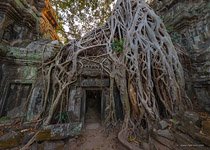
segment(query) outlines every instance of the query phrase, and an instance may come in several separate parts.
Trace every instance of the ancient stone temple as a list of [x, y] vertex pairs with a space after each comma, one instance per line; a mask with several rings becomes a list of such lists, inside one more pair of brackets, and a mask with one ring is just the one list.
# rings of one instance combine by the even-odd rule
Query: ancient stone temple
[[[75, 83], [71, 85], [70, 90], [70, 97], [68, 106], [68, 110], [67, 110], [72, 118], [69, 120], [74, 121], [80, 121], [84, 123], [88, 123], [89, 121], [102, 123], [102, 125], [107, 117], [109, 111], [108, 107], [110, 103], [110, 78], [108, 74], [104, 71], [102, 69], [100, 65], [95, 63], [88, 60], [82, 60], [81, 59], [82, 63], [87, 64], [80, 70], [77, 71], [81, 73], [79, 79]], [[119, 90], [118, 92], [115, 86], [113, 90], [114, 92], [114, 99], [116, 103], [116, 110], [117, 118], [120, 119], [122, 118], [122, 105], [118, 99], [120, 98], [119, 95]], [[111, 68], [111, 62], [106, 59], [101, 57], [102, 58], [98, 58], [99, 59], [104, 60], [104, 63], [107, 63]], [[85, 55], [91, 55], [88, 57], [95, 57], [88, 53]], [[98, 51], [95, 49], [91, 50], [94, 51]], [[96, 61], [97, 57], [94, 60]]]
[[[49, 0], [8, 0], [4, 1], [0, 1], [0, 83], [0, 124], [6, 122], [11, 123], [14, 121], [23, 120], [27, 123], [33, 122], [39, 116], [42, 111], [42, 102], [44, 86], [41, 66], [43, 62], [55, 56], [62, 46], [56, 33], [56, 29], [58, 26], [55, 13], [53, 10]], [[69, 100], [63, 110], [63, 119], [59, 120], [57, 117], [59, 112], [56, 112], [49, 126], [45, 126], [42, 132], [38, 136], [37, 141], [44, 141], [50, 139], [59, 140], [76, 134], [80, 131], [82, 126], [87, 122], [93, 122], [104, 123], [108, 111], [106, 108], [109, 103], [109, 86], [110, 84], [109, 77], [105, 72], [101, 70], [100, 65], [96, 65], [95, 63], [83, 62], [87, 64], [81, 71], [80, 79], [69, 87], [68, 91], [70, 96]], [[12, 135], [15, 141], [8, 145], [6, 142], [12, 140], [4, 133], [4, 129], [0, 128], [0, 136], [3, 136], [0, 140], [0, 148], [11, 148], [21, 144], [23, 139], [22, 134], [18, 132], [16, 135]], [[121, 110], [122, 104], [116, 104], [118, 118], [122, 118]], [[114, 87], [115, 93], [115, 100], [119, 99], [119, 93]], [[51, 134], [48, 134], [49, 130]], [[3, 135], [7, 138], [5, 139]]]
[[[56, 112], [50, 124], [65, 123], [82, 123], [83, 125], [90, 121], [91, 122], [103, 123], [106, 117], [108, 109], [106, 109], [110, 102], [109, 95], [110, 97], [110, 79], [107, 73], [101, 70], [101, 66], [94, 63], [88, 61], [82, 60], [85, 65], [82, 69], [77, 71], [81, 74], [80, 75], [79, 79], [70, 86], [67, 91], [68, 91], [69, 99], [64, 105], [67, 105], [62, 108], [63, 115], [67, 115], [65, 119], [59, 121], [56, 116], [57, 116], [59, 112]], [[39, 82], [36, 82], [36, 86], [32, 91], [30, 101], [28, 108], [28, 112], [27, 119], [31, 120], [35, 119], [40, 112], [42, 108], [41, 103], [41, 98], [42, 94], [43, 84]], [[122, 108], [122, 104], [118, 103], [116, 105], [116, 109], [119, 119], [122, 118], [121, 110]], [[116, 88], [114, 88], [115, 96], [115, 100], [118, 102], [119, 94]], [[109, 61], [105, 63], [110, 63]]]
[[0, 3], [0, 119], [0, 138], [0, 149], [15, 147], [20, 144], [23, 139], [22, 135], [20, 132], [13, 134], [4, 132], [4, 125], [8, 123], [14, 124], [13, 123], [24, 118], [24, 122], [30, 121], [40, 109], [38, 104], [41, 98], [42, 86], [40, 82], [34, 82], [40, 80], [37, 78], [41, 73], [40, 66], [43, 60], [46, 60], [55, 55], [55, 53], [59, 50], [61, 45], [56, 30], [58, 26], [55, 13], [53, 10], [49, 0], [1, 0]]
[[[120, 134], [125, 137], [125, 141], [146, 149], [174, 149], [174, 145], [180, 149], [187, 145], [205, 148], [210, 146], [210, 122], [208, 114], [202, 110], [210, 111], [210, 9], [210, 3], [206, 0], [154, 0], [148, 1], [163, 20], [177, 48], [177, 54], [163, 24], [149, 7], [138, 7], [137, 1], [128, 1], [135, 4], [131, 7], [123, 7], [126, 1], [122, 1], [104, 26], [97, 28], [86, 34], [80, 39], [73, 39], [66, 46], [62, 45], [56, 32], [58, 25], [54, 11], [49, 0], [0, 0], [0, 149], [30, 149], [34, 150], [45, 149], [77, 149], [79, 144], [71, 139], [84, 138], [77, 135], [89, 129], [96, 125], [102, 126], [112, 132], [122, 124], [122, 129], [114, 139], [120, 144]], [[159, 55], [157, 51], [153, 53], [146, 53], [155, 50], [151, 36], [146, 31], [137, 29], [142, 25], [141, 18], [146, 10], [152, 15], [145, 18], [153, 24], [161, 38], [153, 36], [157, 41], [158, 47], [162, 40], [166, 43], [162, 45], [164, 55]], [[187, 95], [195, 102], [199, 102], [201, 113], [195, 112], [189, 108], [183, 109], [183, 113], [175, 113], [169, 110], [180, 109], [174, 105], [191, 105], [181, 86], [175, 84], [184, 85], [181, 63], [172, 62], [180, 59], [184, 68]], [[133, 30], [137, 30], [133, 35], [130, 29], [128, 36], [126, 26], [135, 19], [128, 21], [127, 12], [135, 12], [138, 19], [131, 26]], [[161, 56], [170, 56], [169, 62], [171, 68], [161, 68]], [[124, 57], [124, 34], [128, 37], [132, 37], [130, 41], [133, 45], [126, 44], [127, 57]], [[173, 102], [182, 97], [187, 102], [169, 103], [168, 107], [173, 109], [166, 109], [164, 102], [169, 99]], [[147, 45], [140, 47], [137, 38], [137, 32], [139, 40], [144, 36]], [[167, 69], [172, 69], [173, 76], [167, 76]], [[154, 66], [150, 61], [153, 57], [156, 61]], [[173, 50], [170, 55], [170, 49], [165, 44], [169, 44]], [[75, 144], [77, 148], [72, 148], [71, 142]], [[176, 82], [165, 83], [176, 79]], [[127, 69], [132, 76], [127, 75]], [[137, 70], [136, 65], [140, 71], [136, 74]], [[158, 84], [160, 79], [163, 84]], [[163, 79], [166, 73], [166, 81]], [[127, 20], [124, 25], [123, 19]], [[137, 10], [141, 10], [139, 15]], [[179, 68], [181, 72], [176, 72]], [[147, 70], [149, 79], [147, 80]], [[141, 63], [137, 62], [141, 59]], [[137, 82], [129, 82], [132, 80]]]
[[[178, 43], [184, 48], [186, 53], [188, 57], [188, 61], [184, 60], [183, 64], [185, 68], [187, 86], [186, 88], [191, 99], [197, 99], [199, 104], [204, 108], [210, 112], [210, 61], [209, 63], [210, 57], [210, 2], [206, 0], [190, 0], [192, 1], [184, 0], [160, 0], [162, 1], [152, 0], [151, 5], [161, 17], [165, 24], [167, 29], [171, 36], [174, 43]], [[191, 63], [188, 62], [190, 58]]]
[[[46, 59], [53, 55], [55, 51], [56, 47], [59, 43], [58, 41], [50, 42], [53, 40], [58, 40], [58, 37], [56, 33], [57, 23], [55, 19], [55, 14], [49, 2], [50, 1], [26, 0], [28, 1], [22, 0], [8, 0], [0, 2], [0, 60], [0, 116], [5, 116], [15, 118], [15, 117], [24, 116], [27, 109], [25, 106], [32, 89], [34, 81], [38, 72], [38, 66], [40, 65], [42, 58]], [[44, 53], [44, 46], [47, 47]]]

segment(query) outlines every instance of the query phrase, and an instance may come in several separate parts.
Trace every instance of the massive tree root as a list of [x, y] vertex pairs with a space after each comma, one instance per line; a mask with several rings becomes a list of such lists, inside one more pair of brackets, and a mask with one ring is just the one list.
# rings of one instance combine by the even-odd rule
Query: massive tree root
[[110, 18], [105, 25], [94, 30], [88, 33], [79, 40], [73, 40], [61, 50], [52, 61], [43, 63], [43, 72], [45, 80], [45, 95], [43, 101], [43, 109], [41, 117], [46, 117], [44, 124], [49, 124], [52, 118], [54, 113], [57, 108], [62, 108], [62, 103], [69, 98], [68, 91], [69, 86], [78, 79], [84, 66], [90, 62], [100, 65], [100, 69], [110, 77], [110, 103], [109, 110], [110, 114], [106, 119], [107, 122], [116, 122], [114, 97], [112, 90], [115, 83], [120, 93], [121, 101], [123, 106], [124, 118], [124, 122], [118, 136], [119, 140], [131, 149], [139, 149], [138, 141], [136, 145], [128, 143], [128, 139], [135, 141], [143, 140], [149, 142], [149, 134], [159, 120], [175, 115], [191, 105], [187, 99], [184, 90], [184, 82], [183, 71], [174, 47], [162, 21], [146, 3], [142, 0], [118, 0]]

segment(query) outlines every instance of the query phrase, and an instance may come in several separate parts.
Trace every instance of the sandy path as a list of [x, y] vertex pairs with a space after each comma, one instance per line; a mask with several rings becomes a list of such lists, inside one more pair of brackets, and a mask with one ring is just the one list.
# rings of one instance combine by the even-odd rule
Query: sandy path
[[112, 133], [107, 136], [104, 132], [102, 127], [101, 127], [99, 123], [91, 123], [87, 125], [86, 125], [85, 129], [80, 136], [77, 137], [73, 139], [70, 139], [68, 143], [68, 146], [70, 150], [126, 150], [119, 142], [117, 138], [117, 134], [116, 133]]

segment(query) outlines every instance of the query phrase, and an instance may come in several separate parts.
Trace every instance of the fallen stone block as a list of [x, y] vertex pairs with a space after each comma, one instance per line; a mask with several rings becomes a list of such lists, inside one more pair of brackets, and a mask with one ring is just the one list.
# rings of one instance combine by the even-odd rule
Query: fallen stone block
[[3, 135], [3, 136], [0, 137], [0, 149], [7, 149], [15, 147], [21, 144], [22, 142], [23, 137], [22, 133], [18, 132], [17, 132], [12, 131], [8, 133]]
[[41, 130], [40, 131], [36, 137], [36, 141], [40, 141], [53, 140], [59, 140], [74, 136], [79, 135], [82, 128], [82, 123], [80, 122], [76, 123], [62, 124], [50, 125], [46, 126]]

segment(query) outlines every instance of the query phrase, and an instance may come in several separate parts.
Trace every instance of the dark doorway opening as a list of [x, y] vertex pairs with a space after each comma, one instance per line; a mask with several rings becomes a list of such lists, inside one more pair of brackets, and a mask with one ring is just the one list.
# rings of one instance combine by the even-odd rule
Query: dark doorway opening
[[101, 113], [102, 109], [101, 105], [102, 91], [100, 90], [86, 90], [86, 106], [85, 113], [86, 111], [85, 119], [85, 123], [101, 123]]

